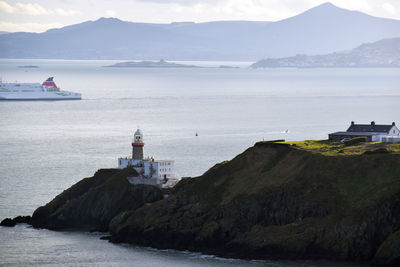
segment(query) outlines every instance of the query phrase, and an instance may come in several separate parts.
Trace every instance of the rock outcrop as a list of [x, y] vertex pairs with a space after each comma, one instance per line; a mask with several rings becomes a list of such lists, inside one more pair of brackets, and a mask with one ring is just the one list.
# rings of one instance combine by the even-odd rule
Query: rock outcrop
[[374, 259], [376, 263], [391, 264], [400, 258], [398, 249], [400, 224], [400, 154], [395, 153], [327, 156], [302, 150], [289, 145], [261, 142], [230, 161], [218, 164], [200, 177], [181, 181], [168, 198], [148, 206], [120, 214], [111, 221], [110, 228], [113, 242], [127, 242], [159, 248], [171, 248], [205, 252], [230, 257], [268, 259], [312, 259], [321, 258], [335, 260], [355, 260], [366, 261]]
[[113, 169], [102, 169], [96, 172], [94, 176], [90, 178], [85, 178], [62, 193], [49, 203], [43, 207], [39, 207], [33, 214], [30, 223], [35, 227], [53, 229], [76, 228], [103, 231], [107, 231], [109, 223], [113, 217], [124, 211], [133, 210], [147, 203], [156, 201], [163, 198], [161, 190], [157, 187], [146, 185], [131, 185], [126, 178], [131, 175], [135, 174], [135, 169], [129, 168], [123, 170]]
[[11, 227], [15, 226], [16, 224], [23, 223], [30, 224], [31, 216], [18, 216], [12, 219], [10, 218], [7, 218], [1, 221], [0, 226], [4, 226]]
[[400, 230], [399, 230], [394, 233], [388, 236], [385, 240], [380, 246], [372, 262], [373, 265], [388, 265], [399, 266], [400, 264]]

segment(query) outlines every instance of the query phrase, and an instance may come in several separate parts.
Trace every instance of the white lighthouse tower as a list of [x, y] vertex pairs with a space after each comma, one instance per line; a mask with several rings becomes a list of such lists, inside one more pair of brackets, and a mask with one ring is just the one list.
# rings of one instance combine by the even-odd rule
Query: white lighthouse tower
[[174, 160], [156, 160], [151, 157], [144, 158], [144, 147], [143, 136], [139, 128], [135, 133], [131, 144], [132, 146], [132, 156], [128, 157], [118, 158], [118, 168], [122, 169], [130, 166], [134, 168], [137, 172], [139, 176], [131, 177], [128, 179], [130, 183], [137, 184], [147, 184], [156, 185], [162, 187], [169, 187], [174, 185], [180, 180], [175, 177], [174, 168]]
[[134, 159], [143, 160], [144, 156], [143, 149], [144, 147], [143, 136], [139, 128], [137, 130], [134, 135], [134, 138], [132, 142], [132, 159]]

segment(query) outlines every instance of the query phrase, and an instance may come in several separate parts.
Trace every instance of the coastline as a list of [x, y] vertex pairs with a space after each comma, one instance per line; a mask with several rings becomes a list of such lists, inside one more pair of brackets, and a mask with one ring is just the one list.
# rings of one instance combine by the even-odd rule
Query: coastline
[[[128, 170], [99, 170], [93, 178], [87, 178], [65, 191], [46, 206], [36, 209], [29, 223], [37, 228], [60, 229], [72, 228], [111, 232], [110, 241], [128, 243], [162, 249], [174, 249], [200, 252], [229, 258], [275, 260], [318, 259], [361, 262], [368, 261], [373, 264], [391, 264], [393, 260], [379, 253], [381, 247], [393, 249], [388, 241], [396, 236], [396, 226], [391, 223], [400, 216], [395, 207], [399, 201], [400, 184], [393, 175], [399, 172], [400, 153], [396, 150], [389, 152], [366, 153], [370, 148], [358, 155], [343, 155], [329, 156], [307, 150], [289, 143], [260, 142], [228, 162], [219, 163], [201, 176], [180, 181], [168, 198], [131, 198], [133, 191], [138, 196], [162, 195], [154, 188], [129, 185], [126, 180]], [[356, 173], [370, 161], [385, 161], [387, 165], [367, 167], [376, 172], [362, 177]], [[243, 173], [249, 173], [247, 188], [243, 188]], [[343, 234], [350, 240], [360, 240], [343, 246]], [[375, 187], [376, 193], [365, 198], [364, 193]], [[358, 187], [357, 193], [345, 193], [341, 190], [354, 191], [355, 181]], [[371, 213], [383, 214], [374, 219], [370, 218]], [[391, 174], [386, 172], [388, 167], [395, 168]], [[373, 232], [366, 236], [359, 234], [364, 231]], [[365, 182], [362, 187], [357, 183], [361, 179]], [[376, 224], [385, 225], [384, 232]], [[115, 203], [124, 203], [115, 210]], [[384, 176], [376, 177], [382, 171]], [[113, 213], [107, 213], [111, 206]], [[371, 235], [380, 238], [369, 239]], [[126, 193], [118, 194], [125, 188]], [[389, 189], [386, 184], [391, 180]]]

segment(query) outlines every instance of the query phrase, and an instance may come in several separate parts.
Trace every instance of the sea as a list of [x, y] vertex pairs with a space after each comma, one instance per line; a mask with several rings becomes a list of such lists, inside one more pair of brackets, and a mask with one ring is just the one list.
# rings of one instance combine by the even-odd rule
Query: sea
[[[387, 68], [277, 69], [250, 69], [251, 62], [177, 62], [201, 66], [201, 68], [116, 68], [104, 67], [121, 61], [74, 60], [0, 59], [0, 76], [3, 82], [42, 82], [49, 77], [54, 77], [56, 83], [61, 89], [82, 93], [82, 101], [0, 101], [0, 219], [22, 215], [31, 215], [36, 208], [46, 204], [63, 191], [83, 178], [92, 176], [99, 168], [117, 168], [117, 158], [131, 154], [131, 140], [138, 127], [144, 135], [145, 156], [174, 160], [177, 177], [197, 177], [219, 162], [231, 159], [259, 141], [279, 139], [294, 140], [327, 139], [328, 133], [347, 129], [350, 122], [388, 124], [394, 122], [400, 125], [400, 69]], [[364, 265], [323, 261], [250, 261], [224, 258], [185, 251], [161, 250], [125, 244], [112, 244], [99, 238], [105, 234], [74, 231], [59, 231], [39, 230], [22, 224], [12, 228], [0, 227], [0, 266], [345, 266]], [[240, 68], [219, 68], [221, 64]], [[39, 68], [21, 68], [21, 66], [34, 65]]]

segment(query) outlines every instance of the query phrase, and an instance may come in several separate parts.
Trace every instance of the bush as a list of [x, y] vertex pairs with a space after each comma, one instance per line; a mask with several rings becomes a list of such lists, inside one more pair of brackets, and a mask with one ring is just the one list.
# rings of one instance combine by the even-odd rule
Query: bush
[[385, 148], [379, 148], [371, 151], [367, 151], [363, 153], [365, 154], [384, 154], [391, 153]]
[[367, 142], [367, 138], [365, 137], [356, 137], [344, 142], [345, 147], [346, 146], [350, 146], [359, 144], [365, 142]]

